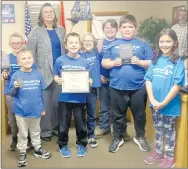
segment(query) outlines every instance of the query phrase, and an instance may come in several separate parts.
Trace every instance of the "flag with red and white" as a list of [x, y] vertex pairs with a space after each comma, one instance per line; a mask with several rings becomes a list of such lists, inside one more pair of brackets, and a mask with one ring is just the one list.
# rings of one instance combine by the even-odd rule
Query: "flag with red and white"
[[64, 27], [66, 30], [65, 21], [64, 8], [64, 6], [63, 1], [60, 1], [60, 26]]
[[30, 15], [28, 7], [28, 3], [26, 0], [25, 5], [25, 44], [27, 44], [27, 38], [32, 28], [31, 23]]

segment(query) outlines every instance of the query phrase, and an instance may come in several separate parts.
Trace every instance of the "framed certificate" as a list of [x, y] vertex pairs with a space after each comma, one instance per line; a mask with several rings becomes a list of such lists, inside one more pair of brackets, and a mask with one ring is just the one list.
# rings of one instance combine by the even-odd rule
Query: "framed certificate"
[[122, 58], [122, 64], [131, 64], [132, 50], [132, 45], [130, 44], [121, 44], [119, 48], [120, 58]]
[[63, 81], [62, 86], [62, 93], [90, 93], [89, 78], [89, 70], [63, 70], [61, 74], [62, 76]]

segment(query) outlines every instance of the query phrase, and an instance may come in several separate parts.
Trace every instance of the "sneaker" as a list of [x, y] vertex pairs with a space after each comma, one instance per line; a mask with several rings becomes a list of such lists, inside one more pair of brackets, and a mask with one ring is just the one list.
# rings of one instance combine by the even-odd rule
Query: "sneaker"
[[133, 141], [139, 146], [140, 150], [145, 151], [145, 152], [150, 150], [149, 144], [148, 143], [145, 137], [134, 137]]
[[41, 147], [37, 150], [34, 150], [34, 156], [39, 157], [45, 159], [47, 159], [51, 157], [51, 153], [50, 153]]
[[16, 151], [17, 149], [17, 138], [13, 138], [12, 141], [12, 142], [9, 149], [11, 150], [9, 151]]
[[99, 129], [97, 130], [96, 130], [95, 134], [96, 138], [101, 138], [101, 137], [110, 133], [112, 132], [110, 130], [106, 131], [104, 131], [100, 129]]
[[26, 152], [20, 152], [20, 155], [18, 161], [18, 167], [23, 167], [27, 165], [26, 154]]
[[162, 154], [160, 154], [155, 151], [153, 151], [150, 157], [149, 155], [144, 161], [146, 164], [153, 164], [157, 162], [162, 160], [164, 157], [164, 155]]
[[77, 152], [77, 156], [80, 157], [82, 157], [86, 155], [87, 151], [86, 152], [86, 147], [82, 145], [78, 144]]
[[132, 139], [131, 138], [130, 135], [126, 132], [125, 132], [123, 137], [124, 141], [128, 141]]
[[170, 158], [164, 157], [159, 165], [160, 168], [173, 168], [175, 166], [175, 162], [174, 158]]
[[60, 149], [59, 150], [61, 154], [64, 158], [69, 158], [71, 155], [70, 151], [67, 145], [64, 146]]
[[98, 145], [98, 144], [95, 138], [90, 138], [88, 141], [89, 145], [93, 148], [97, 147]]
[[114, 153], [119, 150], [119, 147], [123, 145], [124, 141], [123, 139], [113, 139], [112, 142], [109, 147], [109, 152], [113, 152]]

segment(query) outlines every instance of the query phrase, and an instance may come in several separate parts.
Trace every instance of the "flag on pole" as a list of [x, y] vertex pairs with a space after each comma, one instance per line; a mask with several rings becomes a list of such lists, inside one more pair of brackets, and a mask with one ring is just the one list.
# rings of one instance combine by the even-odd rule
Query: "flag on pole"
[[60, 1], [60, 25], [66, 29], [65, 25], [65, 21], [64, 8], [63, 1]]
[[32, 29], [30, 16], [28, 7], [28, 3], [26, 0], [25, 5], [25, 44], [27, 44], [27, 38], [31, 30]]

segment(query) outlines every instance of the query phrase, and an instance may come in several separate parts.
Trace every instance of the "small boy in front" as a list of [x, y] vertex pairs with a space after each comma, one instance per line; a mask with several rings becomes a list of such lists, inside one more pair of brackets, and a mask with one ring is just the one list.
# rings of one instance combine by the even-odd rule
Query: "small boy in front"
[[[82, 157], [86, 155], [87, 136], [86, 121], [86, 94], [82, 93], [66, 93], [62, 94], [62, 92], [59, 96], [59, 137], [57, 143], [59, 146], [59, 150], [61, 154], [64, 158], [69, 158], [71, 155], [71, 153], [68, 146], [69, 135], [68, 134], [72, 116], [72, 112], [74, 115], [74, 119], [76, 128], [77, 142], [76, 140], [77, 150], [77, 155], [78, 157]], [[68, 53], [58, 58], [56, 61], [54, 69], [54, 75], [55, 73], [54, 80], [60, 85], [62, 85], [63, 81], [63, 80], [61, 76], [61, 72], [65, 70], [89, 70], [89, 64], [86, 58], [80, 56], [78, 52], [79, 51], [81, 47], [80, 36], [76, 33], [72, 32], [72, 33], [67, 34], [65, 38], [65, 46], [68, 51]], [[88, 83], [92, 83], [91, 79]]]
[[45, 88], [45, 84], [42, 75], [36, 70], [32, 69], [32, 64], [33, 66], [34, 60], [31, 51], [26, 49], [22, 49], [18, 55], [18, 62], [22, 68], [16, 72], [12, 75], [9, 88], [9, 94], [14, 97], [13, 102], [13, 111], [15, 114], [16, 119], [18, 128], [18, 140], [17, 147], [20, 152], [18, 163], [18, 167], [22, 167], [27, 165], [26, 155], [27, 143], [28, 130], [29, 130], [32, 144], [34, 148], [34, 156], [39, 157], [46, 159], [51, 157], [50, 153], [41, 147], [40, 130], [40, 119], [41, 115], [45, 115], [43, 103], [43, 92]]

